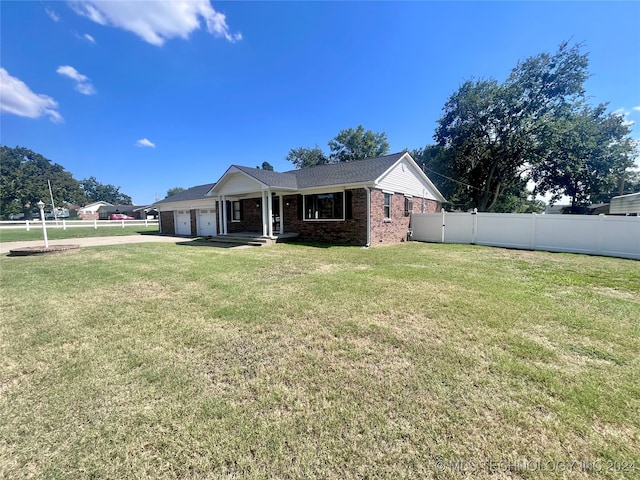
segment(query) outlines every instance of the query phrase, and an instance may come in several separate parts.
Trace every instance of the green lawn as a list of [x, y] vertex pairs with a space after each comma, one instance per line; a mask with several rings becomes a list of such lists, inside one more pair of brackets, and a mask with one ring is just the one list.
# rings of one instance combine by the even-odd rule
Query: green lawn
[[[89, 227], [70, 227], [65, 230], [59, 228], [47, 227], [47, 233], [49, 240], [95, 237], [132, 235], [141, 234], [154, 234], [158, 232], [158, 226], [156, 225], [146, 227], [142, 226], [127, 226], [123, 227], [114, 225], [112, 226], [100, 226], [96, 229]], [[0, 242], [8, 242], [38, 240], [43, 240], [43, 234], [42, 229], [38, 227], [27, 231], [23, 229], [0, 229]]]
[[370, 249], [294, 245], [241, 249], [155, 244], [88, 248], [49, 257], [0, 257], [0, 478], [362, 479], [367, 478], [638, 478], [640, 467], [640, 263], [632, 260], [466, 246], [411, 243]]

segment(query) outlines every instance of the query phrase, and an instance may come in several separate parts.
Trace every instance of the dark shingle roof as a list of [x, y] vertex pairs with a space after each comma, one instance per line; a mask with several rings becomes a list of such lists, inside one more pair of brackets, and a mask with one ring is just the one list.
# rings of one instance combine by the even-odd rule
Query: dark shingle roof
[[203, 199], [207, 193], [211, 190], [216, 183], [209, 183], [207, 184], [201, 185], [193, 187], [178, 193], [162, 200], [155, 202], [154, 205], [165, 203], [196, 200]]
[[378, 157], [342, 163], [322, 165], [286, 172], [284, 173], [295, 175], [298, 188], [306, 188], [345, 184], [367, 183], [376, 180], [403, 156], [404, 152]]
[[231, 166], [271, 188], [287, 188], [292, 190], [337, 185], [343, 185], [363, 183], [370, 183], [377, 179], [403, 156], [404, 152], [389, 155], [350, 162], [322, 165], [284, 172], [283, 173], [235, 165]]

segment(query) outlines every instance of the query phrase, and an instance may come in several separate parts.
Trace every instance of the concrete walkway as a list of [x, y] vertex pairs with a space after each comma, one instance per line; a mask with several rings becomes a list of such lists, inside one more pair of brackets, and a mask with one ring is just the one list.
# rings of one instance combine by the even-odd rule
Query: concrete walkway
[[[153, 235], [130, 235], [126, 236], [89, 237], [85, 238], [76, 238], [57, 240], [49, 240], [49, 245], [80, 245], [81, 247], [111, 245], [138, 243], [156, 242], [185, 243], [191, 241], [192, 239], [184, 237], [165, 236]], [[18, 248], [38, 246], [44, 246], [44, 240], [38, 240], [34, 241], [0, 242], [0, 254], [8, 254], [10, 250]]]

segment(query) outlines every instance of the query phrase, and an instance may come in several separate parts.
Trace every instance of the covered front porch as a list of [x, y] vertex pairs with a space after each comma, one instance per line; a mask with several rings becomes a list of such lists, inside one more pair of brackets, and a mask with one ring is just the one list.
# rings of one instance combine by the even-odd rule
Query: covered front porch
[[255, 197], [250, 194], [246, 196], [234, 195], [224, 195], [216, 198], [218, 213], [219, 226], [218, 230], [219, 235], [252, 235], [273, 238], [292, 232], [287, 230], [286, 211], [291, 205], [291, 201], [286, 201], [281, 193], [268, 191], [260, 192], [260, 197]]
[[232, 166], [225, 173], [208, 195], [215, 197], [219, 223], [217, 231], [219, 236], [251, 236], [275, 239], [297, 233], [290, 230], [293, 225], [289, 220], [295, 218], [296, 212], [293, 199], [295, 199], [295, 185], [288, 185], [288, 175], [257, 169], [251, 169], [246, 167]]

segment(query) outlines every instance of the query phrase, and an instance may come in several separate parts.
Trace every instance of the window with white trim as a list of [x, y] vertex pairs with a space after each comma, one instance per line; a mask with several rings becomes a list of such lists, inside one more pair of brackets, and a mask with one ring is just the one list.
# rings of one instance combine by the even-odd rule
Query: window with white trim
[[241, 221], [241, 205], [240, 201], [233, 201], [231, 202], [232, 206], [232, 221], [237, 222]]
[[344, 199], [345, 197], [344, 192], [334, 192], [330, 193], [324, 193], [320, 194], [304, 195], [304, 216], [305, 220], [344, 220]]
[[413, 201], [412, 197], [409, 197], [405, 196], [405, 200], [404, 213], [405, 216], [409, 216], [413, 211]]
[[392, 204], [392, 194], [390, 193], [384, 193], [384, 218], [386, 219], [390, 219], [392, 210], [391, 208]]

